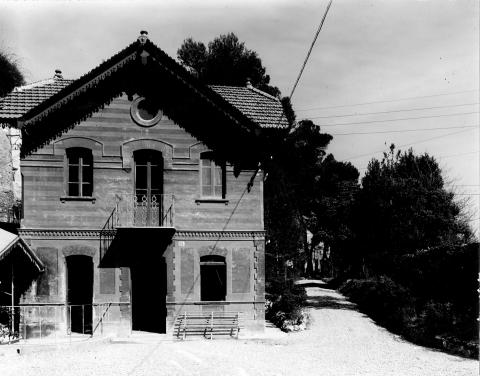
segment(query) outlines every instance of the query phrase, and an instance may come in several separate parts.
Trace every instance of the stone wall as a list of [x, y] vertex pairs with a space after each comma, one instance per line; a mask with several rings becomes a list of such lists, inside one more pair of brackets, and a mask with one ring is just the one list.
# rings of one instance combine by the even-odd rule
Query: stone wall
[[14, 200], [13, 185], [12, 162], [10, 141], [7, 135], [8, 130], [0, 127], [0, 222], [7, 222], [7, 211], [13, 206]]

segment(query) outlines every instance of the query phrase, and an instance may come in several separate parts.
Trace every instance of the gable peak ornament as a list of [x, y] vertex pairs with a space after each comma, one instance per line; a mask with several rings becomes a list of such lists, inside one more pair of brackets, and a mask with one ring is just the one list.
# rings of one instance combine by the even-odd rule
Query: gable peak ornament
[[140, 35], [137, 40], [138, 40], [140, 44], [144, 45], [148, 39], [148, 32], [143, 30], [141, 32], [140, 30]]

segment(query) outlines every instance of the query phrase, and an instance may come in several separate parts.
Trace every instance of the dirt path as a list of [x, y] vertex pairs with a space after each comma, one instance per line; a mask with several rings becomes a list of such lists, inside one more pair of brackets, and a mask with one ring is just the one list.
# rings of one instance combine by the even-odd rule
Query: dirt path
[[0, 376], [57, 375], [236, 375], [240, 376], [255, 375], [383, 375], [426, 375], [430, 376], [457, 375], [478, 375], [478, 362], [448, 355], [410, 344], [384, 330], [360, 313], [338, 293], [318, 287], [307, 287], [311, 308], [312, 323], [308, 331], [286, 335], [269, 328], [268, 339], [196, 341], [174, 342], [164, 336], [148, 335], [138, 335], [109, 344], [101, 343], [78, 347], [20, 355], [10, 353], [0, 356]]

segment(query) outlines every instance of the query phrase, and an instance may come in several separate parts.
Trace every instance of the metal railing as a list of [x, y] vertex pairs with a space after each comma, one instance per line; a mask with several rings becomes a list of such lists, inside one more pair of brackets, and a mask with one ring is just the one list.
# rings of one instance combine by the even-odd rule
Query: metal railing
[[114, 208], [100, 232], [100, 260], [102, 260], [106, 252], [109, 248], [115, 237], [116, 233], [116, 228], [119, 222], [118, 215], [118, 201]]
[[110, 230], [119, 226], [146, 227], [174, 227], [174, 205], [175, 197], [171, 194], [116, 194], [115, 199], [114, 208], [104, 226], [104, 230]]
[[174, 227], [174, 219], [175, 197], [173, 194], [155, 194], [151, 195], [135, 194], [125, 194], [121, 195], [116, 193], [114, 207], [107, 220], [100, 232], [100, 257], [103, 258], [113, 241], [116, 235], [116, 228], [120, 227]]
[[122, 315], [120, 306], [129, 306], [130, 303], [109, 302], [80, 305], [57, 305], [53, 304], [8, 306], [0, 306], [0, 344], [35, 339], [49, 339], [55, 341], [62, 339], [69, 339], [73, 336], [78, 335], [90, 336], [103, 334], [106, 327], [117, 327], [122, 324]]

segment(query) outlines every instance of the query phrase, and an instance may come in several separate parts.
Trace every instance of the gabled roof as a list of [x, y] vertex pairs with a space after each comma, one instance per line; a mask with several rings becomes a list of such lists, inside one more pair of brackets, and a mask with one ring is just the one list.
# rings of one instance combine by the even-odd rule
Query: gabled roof
[[243, 87], [227, 86], [211, 85], [210, 87], [227, 101], [256, 123], [263, 128], [277, 128], [284, 129], [289, 127], [288, 122], [284, 114], [282, 105], [278, 99], [252, 87]]
[[21, 237], [6, 230], [0, 229], [0, 261], [7, 257], [11, 252], [18, 249], [18, 250], [22, 251], [25, 255], [40, 272], [44, 271], [45, 268], [42, 262], [35, 253]]
[[[278, 99], [268, 94], [254, 88], [230, 86], [218, 85], [208, 85], [224, 99], [256, 123], [263, 128], [288, 128], [288, 123], [284, 115], [282, 105]], [[16, 88], [4, 98], [0, 98], [0, 118], [19, 118], [38, 105], [45, 101], [64, 88], [71, 84], [75, 80], [54, 77], [54, 78], [41, 81]]]
[[143, 33], [137, 40], [77, 80], [50, 81], [44, 84], [32, 85], [13, 92], [3, 99], [0, 104], [0, 125], [22, 128], [22, 156], [28, 155], [61, 135], [102, 108], [124, 92], [129, 96], [136, 94], [149, 97], [157, 102], [165, 114], [192, 135], [220, 155], [221, 158], [236, 164], [241, 160], [258, 161], [259, 155], [265, 152], [266, 141], [263, 137], [262, 129], [267, 128], [287, 129], [286, 122], [280, 121], [281, 105], [278, 100], [254, 89], [228, 87], [224, 88], [217, 86], [211, 88], [201, 82], [154, 44]]

